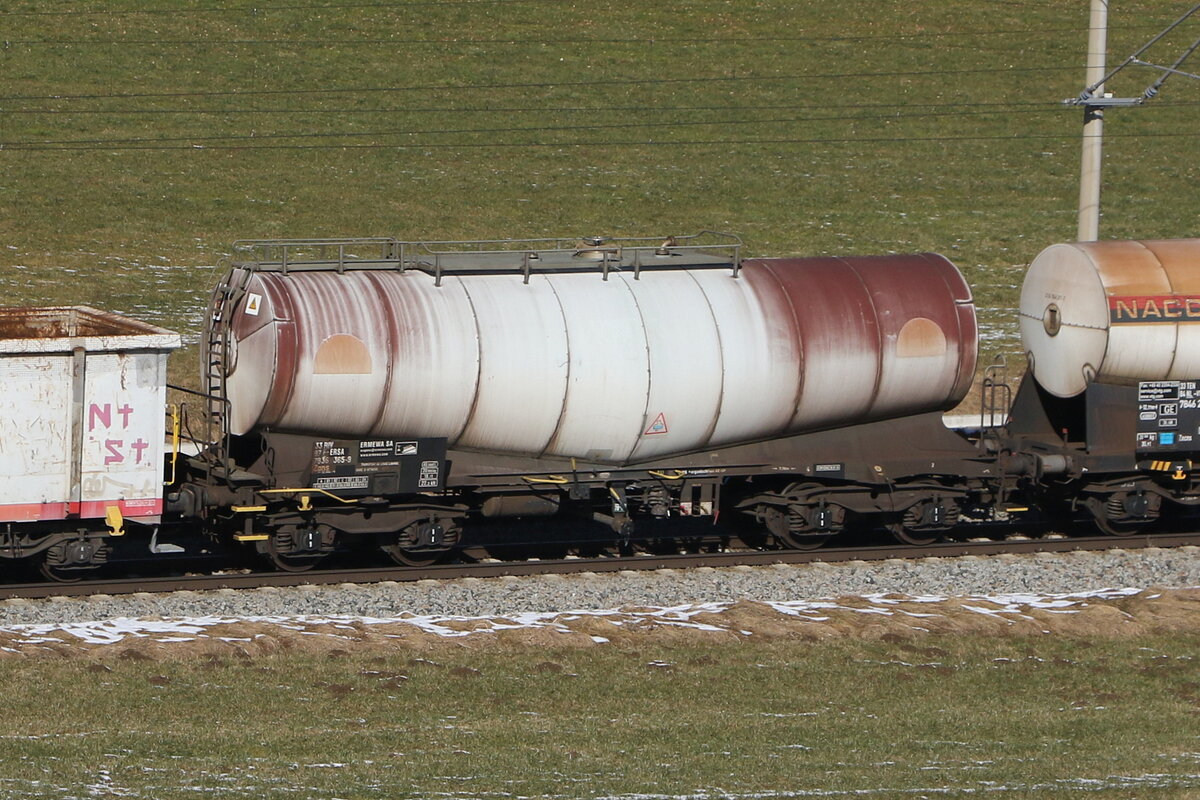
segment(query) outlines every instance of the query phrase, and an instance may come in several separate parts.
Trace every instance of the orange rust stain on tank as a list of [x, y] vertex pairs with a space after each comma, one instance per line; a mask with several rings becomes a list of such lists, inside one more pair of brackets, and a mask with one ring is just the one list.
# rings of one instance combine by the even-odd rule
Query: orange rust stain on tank
[[947, 350], [947, 341], [942, 329], [934, 320], [924, 317], [914, 317], [904, 324], [897, 336], [896, 345], [896, 355], [901, 358], [914, 357], [931, 357], [943, 356]]
[[336, 334], [324, 340], [315, 354], [313, 370], [314, 374], [370, 374], [372, 370], [372, 359], [366, 346], [359, 338], [346, 334]]
[[1091, 243], [1079, 243], [1078, 248], [1089, 254], [1090, 259], [1097, 265], [1099, 277], [1109, 295], [1146, 295], [1169, 294], [1172, 288], [1154, 252], [1138, 241], [1106, 241]]

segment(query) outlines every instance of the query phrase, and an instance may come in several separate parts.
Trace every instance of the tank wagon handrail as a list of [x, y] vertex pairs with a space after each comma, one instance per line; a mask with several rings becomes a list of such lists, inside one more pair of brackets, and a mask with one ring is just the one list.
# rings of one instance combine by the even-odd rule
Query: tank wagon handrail
[[[180, 441], [196, 446], [197, 450], [196, 456], [215, 465], [222, 465], [229, 452], [229, 432], [226, 422], [231, 401], [227, 397], [209, 392], [199, 391], [168, 382], [165, 387], [170, 391], [198, 398], [205, 402], [209, 410], [205, 415], [206, 430], [202, 434], [192, 433], [186, 403], [182, 402], [178, 404], [180, 416], [178, 437]], [[215, 420], [211, 410], [215, 405], [221, 408], [220, 416]]]
[[[235, 241], [233, 247], [234, 253], [244, 253], [260, 269], [269, 266], [275, 267], [286, 274], [292, 265], [306, 265], [319, 264], [332, 266], [340, 273], [347, 267], [361, 263], [403, 261], [400, 256], [404, 243], [392, 237], [357, 238], [329, 239], [252, 239]], [[364, 258], [355, 251], [370, 246], [375, 252], [372, 258]], [[249, 263], [241, 262], [237, 266], [248, 267]]]
[[986, 367], [980, 386], [981, 391], [980, 404], [980, 430], [979, 453], [994, 452], [999, 448], [1000, 430], [1008, 425], [1012, 405], [1013, 395], [1008, 379], [1008, 362], [1005, 354], [997, 354], [990, 365]]
[[286, 274], [291, 271], [406, 270], [415, 269], [433, 274], [438, 286], [444, 274], [519, 272], [527, 284], [534, 271], [578, 271], [596, 269], [606, 281], [611, 270], [631, 269], [636, 280], [644, 267], [663, 266], [652, 259], [681, 256], [686, 258], [670, 266], [731, 268], [736, 278], [740, 269], [742, 240], [736, 235], [706, 229], [694, 234], [660, 237], [606, 237], [407, 241], [390, 238], [270, 239], [239, 240], [233, 244], [233, 266], [248, 271], [271, 271]]
[[[694, 234], [666, 236], [620, 237], [568, 237], [512, 239], [450, 240], [432, 240], [403, 243], [410, 246], [423, 248], [430, 252], [465, 252], [498, 254], [523, 249], [525, 245], [551, 245], [539, 249], [555, 251], [572, 251], [584, 246], [598, 247], [613, 242], [615, 246], [653, 249], [659, 246], [684, 249], [714, 249], [724, 247], [740, 247], [743, 241], [737, 235], [705, 229]], [[705, 236], [718, 237], [724, 240], [705, 244], [688, 244]], [[457, 247], [457, 250], [434, 250], [438, 246]], [[494, 245], [486, 249], [484, 245]]]

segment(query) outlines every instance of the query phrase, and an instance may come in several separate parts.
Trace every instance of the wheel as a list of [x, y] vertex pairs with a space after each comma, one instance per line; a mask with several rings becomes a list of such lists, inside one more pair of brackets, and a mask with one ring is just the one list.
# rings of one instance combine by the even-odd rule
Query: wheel
[[803, 551], [816, 550], [823, 546], [832, 537], [833, 533], [821, 534], [817, 534], [797, 535], [788, 533], [776, 538], [788, 549]]
[[308, 571], [314, 568], [321, 559], [322, 555], [304, 555], [300, 556], [279, 551], [276, 536], [271, 536], [266, 543], [265, 554], [272, 565], [282, 571], [296, 573]]
[[48, 580], [60, 583], [74, 583], [82, 580], [101, 566], [107, 559], [108, 545], [93, 539], [62, 541], [53, 544], [45, 550], [38, 566], [39, 573]]
[[652, 555], [675, 555], [686, 551], [683, 544], [678, 540], [671, 538], [656, 538], [647, 540], [643, 544], [645, 551]]
[[394, 562], [402, 566], [421, 567], [428, 566], [438, 561], [452, 550], [451, 544], [457, 543], [459, 534], [456, 527], [436, 521], [419, 521], [411, 523], [380, 542], [379, 546]]
[[926, 546], [942, 540], [946, 532], [950, 531], [957, 522], [960, 511], [958, 504], [952, 499], [939, 496], [935, 496], [918, 502], [907, 509], [900, 520], [887, 523], [885, 526], [898, 542], [913, 546]]
[[444, 550], [430, 551], [417, 551], [404, 549], [396, 545], [381, 548], [395, 563], [402, 566], [421, 567], [432, 565], [441, 559], [448, 551]]
[[1118, 492], [1106, 496], [1088, 497], [1084, 504], [1091, 516], [1093, 523], [1100, 532], [1110, 536], [1123, 537], [1131, 536], [1139, 533], [1158, 518], [1162, 500], [1158, 495], [1141, 492]]
[[892, 522], [885, 525], [886, 529], [890, 532], [894, 539], [900, 543], [915, 546], [925, 546], [933, 544], [942, 539], [942, 534], [938, 532], [918, 531], [906, 528], [903, 522]]
[[47, 560], [43, 559], [38, 566], [39, 573], [48, 580], [58, 583], [77, 583], [83, 579], [85, 570], [77, 568], [65, 568], [59, 565], [51, 565]]
[[[815, 507], [797, 506], [789, 506], [787, 511], [777, 506], [766, 506], [761, 510], [759, 515], [766, 528], [782, 548], [804, 551], [819, 549], [838, 531], [829, 526], [832, 518], [822, 527], [814, 526], [810, 520], [811, 514], [818, 513]], [[836, 523], [840, 528], [841, 519], [839, 514]]]
[[1093, 517], [1094, 525], [1100, 532], [1110, 536], [1121, 537], [1133, 536], [1141, 531], [1147, 525], [1147, 521], [1114, 521], [1102, 516]]
[[[258, 550], [276, 569], [287, 572], [303, 572], [313, 569], [326, 554], [317, 548], [322, 536], [322, 531], [316, 528], [308, 528], [302, 529], [294, 525], [286, 525], [273, 532], [266, 540], [258, 543]], [[302, 542], [309, 544], [309, 548], [301, 547]]]

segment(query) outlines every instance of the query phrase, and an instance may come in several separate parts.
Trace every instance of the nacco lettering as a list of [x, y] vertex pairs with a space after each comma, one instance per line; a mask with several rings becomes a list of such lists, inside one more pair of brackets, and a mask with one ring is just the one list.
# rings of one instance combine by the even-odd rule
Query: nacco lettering
[[1200, 322], [1200, 296], [1195, 297], [1179, 295], [1155, 295], [1151, 296], [1109, 296], [1110, 323], [1196, 322]]

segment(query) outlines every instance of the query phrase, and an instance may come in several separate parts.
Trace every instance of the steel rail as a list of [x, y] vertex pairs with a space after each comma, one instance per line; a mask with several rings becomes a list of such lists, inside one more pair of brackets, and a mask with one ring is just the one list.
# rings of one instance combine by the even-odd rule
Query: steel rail
[[615, 557], [435, 564], [430, 566], [317, 570], [300, 573], [278, 572], [248, 572], [88, 581], [76, 583], [0, 584], [0, 600], [191, 591], [234, 590], [311, 585], [370, 584], [557, 574], [602, 573], [790, 564], [864, 562], [903, 559], [944, 558], [1160, 548], [1200, 545], [1200, 533], [1168, 533], [1118, 537], [1108, 536], [950, 542], [919, 546], [902, 545], [828, 548], [808, 551], [787, 550], [627, 556]]

